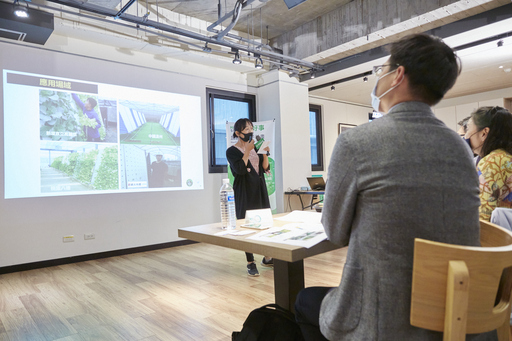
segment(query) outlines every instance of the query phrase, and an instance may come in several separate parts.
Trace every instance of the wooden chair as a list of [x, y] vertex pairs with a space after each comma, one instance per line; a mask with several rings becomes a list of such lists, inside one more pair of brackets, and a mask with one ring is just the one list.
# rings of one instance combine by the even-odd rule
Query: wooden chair
[[480, 221], [481, 229], [481, 247], [468, 247], [435, 242], [421, 239], [415, 239], [413, 275], [410, 319], [411, 325], [431, 330], [444, 332], [444, 340], [465, 340], [465, 334], [481, 333], [498, 329], [499, 341], [509, 340], [510, 326], [512, 279], [512, 257], [512, 232], [486, 221]]

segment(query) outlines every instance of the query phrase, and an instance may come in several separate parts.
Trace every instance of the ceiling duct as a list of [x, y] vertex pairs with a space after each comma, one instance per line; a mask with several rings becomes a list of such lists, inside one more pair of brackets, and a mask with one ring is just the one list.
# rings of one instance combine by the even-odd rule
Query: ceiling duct
[[54, 18], [53, 14], [44, 12], [33, 8], [29, 8], [29, 16], [26, 18], [20, 18], [16, 16], [13, 11], [14, 9], [11, 3], [0, 2], [0, 38], [10, 39], [43, 45], [44, 45], [50, 36], [54, 29]]
[[[282, 65], [288, 69], [297, 69], [302, 72], [309, 72], [312, 70], [323, 70], [317, 64], [271, 51], [267, 51], [263, 49], [248, 45], [243, 45], [238, 41], [234, 42], [223, 39], [219, 40], [214, 36], [208, 36], [157, 21], [149, 20], [146, 16], [140, 17], [125, 13], [120, 13], [115, 10], [79, 0], [47, 0], [47, 1], [58, 4], [107, 17], [118, 18], [119, 20], [134, 24], [137, 29], [142, 29], [141, 26], [147, 27], [147, 29], [156, 30], [154, 33], [159, 35], [158, 30], [168, 33], [179, 35], [186, 38], [196, 40], [210, 44], [213, 44], [247, 52], [247, 55], [253, 55], [257, 53], [267, 61], [273, 64]], [[64, 9], [57, 9], [44, 5], [34, 4], [38, 6], [64, 12]], [[190, 46], [194, 46], [194, 44], [189, 42], [184, 43]], [[246, 0], [245, 5], [255, 0]], [[89, 16], [79, 12], [79, 16]], [[209, 50], [199, 47], [205, 52]], [[101, 19], [93, 18], [97, 20]], [[176, 38], [170, 38], [176, 40]]]

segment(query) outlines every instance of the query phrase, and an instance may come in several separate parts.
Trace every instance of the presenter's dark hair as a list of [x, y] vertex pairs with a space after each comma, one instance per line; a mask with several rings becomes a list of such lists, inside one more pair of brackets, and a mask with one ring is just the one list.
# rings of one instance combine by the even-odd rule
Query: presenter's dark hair
[[497, 106], [493, 107], [489, 106], [485, 106], [479, 108], [470, 115], [479, 132], [480, 131], [488, 126], [489, 132], [481, 148], [480, 156], [484, 157], [493, 151], [499, 149], [504, 149], [507, 153], [512, 154], [512, 114], [507, 109]]
[[245, 129], [248, 124], [251, 126], [253, 126], [252, 122], [248, 119], [246, 118], [242, 118], [238, 120], [237, 120], [234, 125], [234, 130], [233, 137], [235, 138], [239, 137], [236, 134], [236, 132], [241, 132]]
[[86, 100], [91, 104], [92, 108], [96, 107], [97, 103], [97, 102], [94, 98], [90, 98], [90, 97]]
[[413, 34], [405, 37], [391, 44], [389, 48], [390, 56], [389, 63], [392, 65], [393, 69], [399, 66], [403, 66], [409, 82], [409, 86], [412, 94], [418, 97], [431, 106], [436, 104], [443, 98], [447, 91], [453, 87], [457, 78], [461, 71], [460, 60], [453, 50], [439, 38], [425, 34]]

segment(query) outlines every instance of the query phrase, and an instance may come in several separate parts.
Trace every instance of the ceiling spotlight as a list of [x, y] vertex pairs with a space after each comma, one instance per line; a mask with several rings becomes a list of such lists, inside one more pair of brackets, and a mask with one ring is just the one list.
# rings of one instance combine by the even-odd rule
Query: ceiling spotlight
[[333, 84], [331, 87], [331, 91], [335, 91], [335, 87]]
[[310, 78], [313, 79], [316, 77], [316, 73], [313, 71], [311, 71], [311, 75]]
[[206, 42], [204, 47], [201, 49], [205, 52], [209, 53], [213, 50], [212, 49], [208, 47], [208, 43]]
[[290, 78], [294, 77], [298, 77], [299, 76], [299, 72], [295, 70], [294, 70], [290, 72], [289, 75]]
[[232, 62], [234, 63], [232, 64], [236, 64], [238, 65], [242, 63], [242, 60], [241, 62], [239, 52], [240, 51], [236, 50], [234, 58]]
[[502, 47], [504, 43], [503, 40], [499, 40], [497, 43], [498, 48], [499, 47]]
[[364, 77], [363, 80], [364, 82], [368, 82], [368, 77]]
[[15, 11], [13, 11], [16, 16], [22, 18], [26, 18], [29, 16], [28, 11], [28, 4], [27, 7], [25, 7], [20, 4], [18, 0], [16, 0], [13, 4], [14, 10]]
[[263, 67], [263, 63], [261, 57], [257, 57], [259, 58], [256, 58], [255, 63], [255, 68], [258, 69], [262, 69]]
[[254, 53], [254, 57], [256, 58], [255, 61], [255, 68], [258, 69], [262, 69], [263, 67], [263, 63], [261, 57], [261, 55], [256, 53]]

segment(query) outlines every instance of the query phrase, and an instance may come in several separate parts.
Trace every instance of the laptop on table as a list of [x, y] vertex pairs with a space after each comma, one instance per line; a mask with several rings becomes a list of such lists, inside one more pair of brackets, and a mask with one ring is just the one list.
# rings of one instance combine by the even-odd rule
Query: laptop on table
[[325, 190], [326, 183], [325, 182], [323, 178], [324, 177], [308, 177], [307, 179], [310, 187], [312, 191], [318, 190], [316, 191], [321, 191]]

